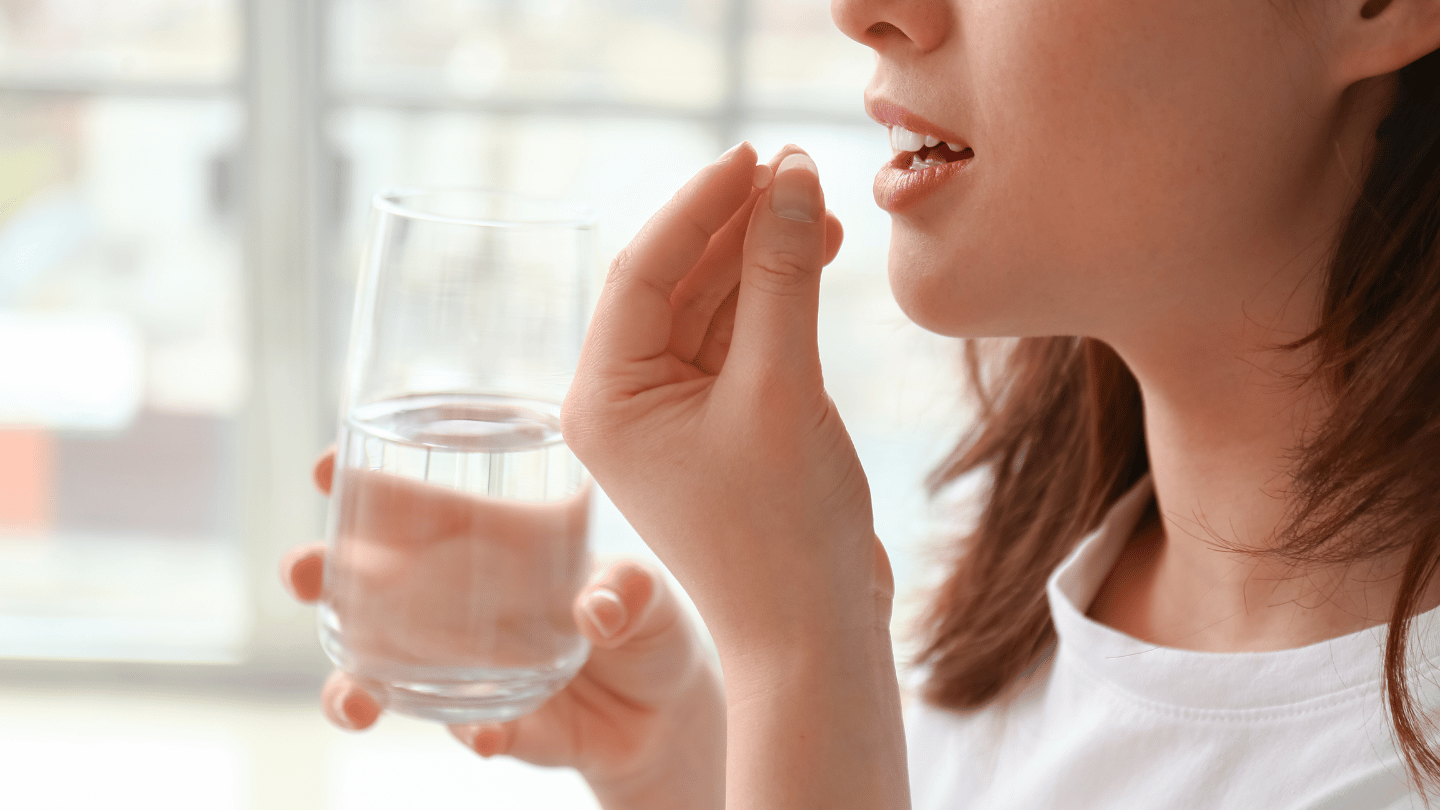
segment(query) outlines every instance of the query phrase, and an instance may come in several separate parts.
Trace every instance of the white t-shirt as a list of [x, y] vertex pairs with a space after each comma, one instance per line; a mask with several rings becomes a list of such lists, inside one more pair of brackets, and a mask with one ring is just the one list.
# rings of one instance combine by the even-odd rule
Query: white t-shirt
[[[1049, 578], [1047, 592], [1059, 645], [1016, 689], [1010, 705], [957, 713], [912, 699], [905, 718], [913, 810], [944, 810], [1210, 808], [1273, 810], [1329, 810], [1422, 808], [1407, 780], [1381, 694], [1383, 626], [1298, 649], [1255, 653], [1206, 653], [1156, 647], [1088, 619], [1085, 612], [1154, 494], [1148, 475], [1118, 501], [1095, 532], [1087, 536]], [[1440, 706], [1440, 673], [1413, 655], [1440, 650], [1436, 609], [1416, 618], [1411, 662], [1424, 670], [1411, 682], [1422, 707]], [[906, 682], [917, 686], [924, 673], [916, 673]]]

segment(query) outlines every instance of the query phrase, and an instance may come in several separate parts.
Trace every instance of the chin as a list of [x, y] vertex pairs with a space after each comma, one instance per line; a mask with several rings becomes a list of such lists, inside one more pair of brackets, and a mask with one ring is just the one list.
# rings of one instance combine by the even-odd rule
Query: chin
[[1063, 334], [1083, 334], [1089, 298], [1074, 289], [1073, 277], [1099, 278], [1072, 265], [1032, 251], [1035, 246], [962, 239], [951, 233], [948, 239], [894, 222], [888, 258], [888, 279], [893, 297], [908, 318], [928, 331], [954, 338], [1027, 337]]
[[892, 294], [900, 308], [909, 319], [926, 330], [949, 337], [973, 337], [984, 331], [983, 325], [977, 322], [981, 313], [973, 311], [974, 297], [956, 295], [956, 285], [966, 286], [955, 268], [962, 264], [940, 253], [934, 240], [907, 234], [904, 239], [895, 227], [888, 258], [888, 278]]
[[962, 337], [964, 330], [956, 331], [952, 314], [936, 304], [934, 298], [928, 298], [916, 292], [915, 285], [897, 281], [901, 274], [896, 272], [892, 264], [890, 276], [892, 294], [900, 308], [908, 319], [928, 331], [941, 335], [952, 337]]

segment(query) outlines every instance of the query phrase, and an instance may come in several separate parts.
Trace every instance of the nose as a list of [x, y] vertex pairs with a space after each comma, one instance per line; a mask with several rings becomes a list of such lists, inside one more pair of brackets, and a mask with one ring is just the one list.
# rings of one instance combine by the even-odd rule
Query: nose
[[832, 20], [845, 35], [881, 53], [898, 48], [913, 49], [926, 54], [939, 47], [949, 35], [953, 16], [948, 0], [831, 0]]

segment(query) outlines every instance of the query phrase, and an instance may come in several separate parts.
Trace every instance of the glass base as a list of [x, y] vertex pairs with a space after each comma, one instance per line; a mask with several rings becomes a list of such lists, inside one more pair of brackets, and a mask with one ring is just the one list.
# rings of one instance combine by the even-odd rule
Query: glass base
[[352, 654], [324, 620], [330, 612], [322, 606], [320, 636], [323, 650], [338, 667], [363, 682], [372, 690], [384, 690], [387, 698], [386, 710], [419, 718], [448, 723], [502, 722], [530, 713], [567, 685], [588, 659], [591, 648], [584, 638], [577, 635], [569, 652], [546, 667], [481, 667], [427, 666], [396, 662]]
[[531, 670], [513, 670], [510, 677], [482, 682], [390, 682], [381, 684], [386, 690], [388, 697], [387, 710], [419, 718], [453, 724], [501, 722], [529, 714], [564, 687], [578, 670], [578, 666], [569, 670], [538, 672]]

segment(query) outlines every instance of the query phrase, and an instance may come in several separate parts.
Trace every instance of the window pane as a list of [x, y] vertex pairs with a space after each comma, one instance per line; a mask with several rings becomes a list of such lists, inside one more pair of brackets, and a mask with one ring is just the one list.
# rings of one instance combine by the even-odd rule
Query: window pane
[[79, 78], [147, 80], [221, 81], [235, 74], [240, 38], [237, 1], [233, 0], [0, 0], [0, 74], [8, 77]]
[[234, 655], [243, 639], [246, 612], [231, 492], [236, 420], [245, 395], [244, 311], [238, 251], [229, 225], [216, 209], [209, 184], [218, 161], [238, 139], [238, 110], [226, 101], [41, 98], [0, 105], [0, 286], [0, 523], [0, 654], [11, 656], [217, 660]]
[[[720, 154], [709, 129], [684, 120], [533, 116], [498, 116], [453, 112], [414, 113], [374, 108], [356, 108], [336, 117], [332, 131], [352, 165], [351, 197], [347, 205], [351, 234], [366, 221], [371, 198], [378, 189], [393, 185], [471, 185], [524, 194], [570, 198], [591, 204], [600, 214], [601, 254], [612, 255], [691, 175]], [[353, 276], [357, 265], [341, 269]]]
[[720, 102], [726, 89], [720, 32], [724, 0], [675, 0], [667, 3], [642, 0], [493, 0], [463, 4], [454, 0], [337, 0], [333, 7], [333, 72], [338, 87], [346, 91], [403, 95], [505, 98], [524, 101], [566, 99], [657, 104], [682, 108], [708, 108]]
[[872, 51], [841, 34], [831, 20], [828, 0], [760, 0], [750, 3], [751, 26], [745, 45], [745, 81], [748, 103], [762, 107], [847, 113], [863, 116], [862, 91], [875, 68]]

